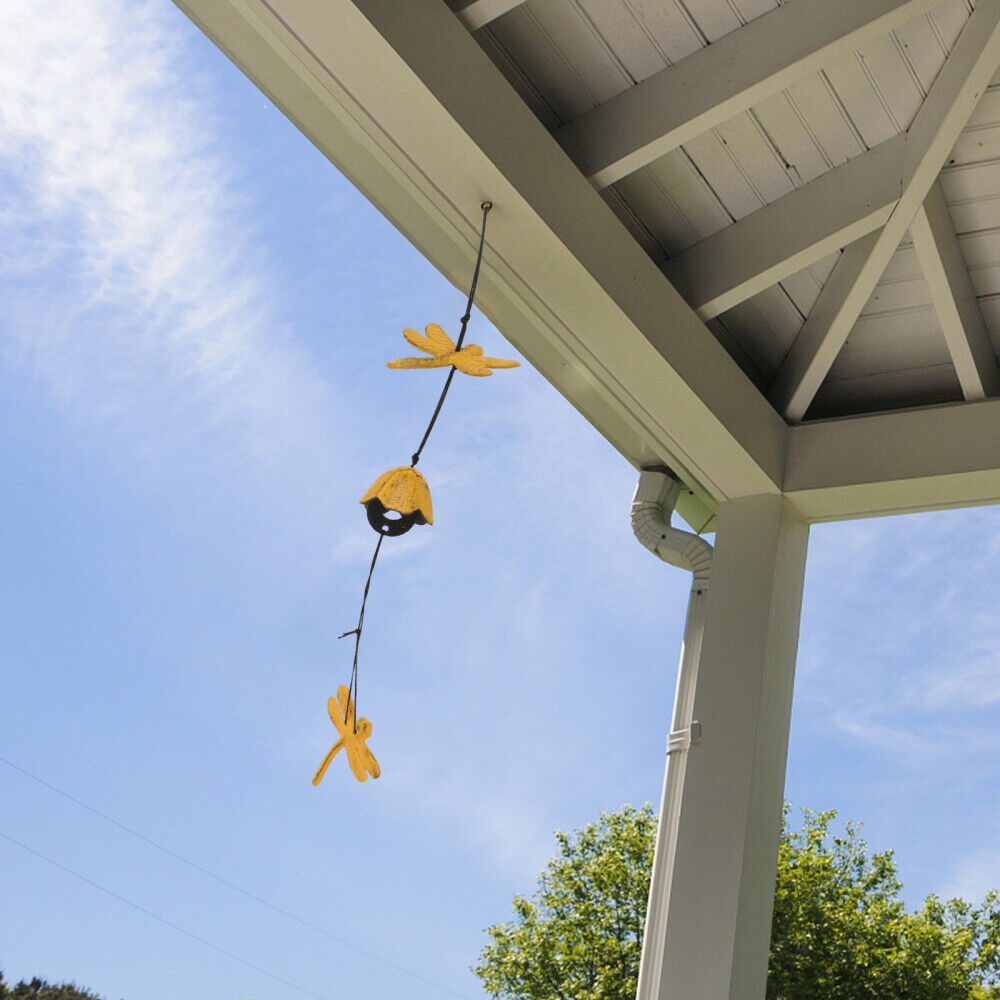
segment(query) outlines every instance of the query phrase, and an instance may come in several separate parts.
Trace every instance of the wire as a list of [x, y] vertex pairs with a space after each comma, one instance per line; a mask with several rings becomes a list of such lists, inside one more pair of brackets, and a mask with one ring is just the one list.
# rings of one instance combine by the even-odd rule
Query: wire
[[[366, 603], [371, 584], [375, 566], [385, 534], [380, 533], [371, 562], [364, 590], [357, 627], [342, 634], [337, 638], [343, 638], [349, 635], [355, 635], [355, 646], [352, 671], [348, 687], [348, 706], [355, 705], [353, 731], [357, 734], [357, 685], [359, 648], [363, 629]], [[351, 708], [347, 707], [345, 711], [345, 725]]]
[[0, 762], [15, 771], [173, 859], [206, 876], [282, 916], [401, 974], [462, 1000], [471, 1000], [466, 995], [453, 990], [352, 943], [242, 887], [157, 842], [5, 758], [0, 756]]
[[[461, 318], [461, 330], [455, 346], [456, 352], [462, 349], [475, 297], [484, 250], [487, 217], [493, 206], [491, 201], [484, 201], [481, 205], [483, 216], [476, 261], [465, 312]], [[418, 447], [411, 457], [411, 467], [415, 467], [419, 461], [423, 449], [435, 424], [453, 379], [456, 369], [451, 365], [442, 391], [427, 428]]]
[[[355, 644], [352, 671], [348, 688], [349, 705], [352, 697], [355, 708], [354, 732], [357, 733], [357, 686], [359, 650], [364, 621], [365, 605], [370, 588], [374, 569], [385, 534], [385, 524], [380, 529], [380, 536], [373, 555], [365, 587], [357, 627], [339, 635], [339, 639], [354, 634]], [[465, 311], [460, 320], [461, 328], [455, 347], [456, 352], [462, 349], [473, 307], [484, 252], [487, 217], [494, 204], [485, 200], [481, 205], [482, 221], [476, 260]], [[455, 374], [456, 369], [453, 364], [449, 369], [443, 388], [426, 429], [418, 447], [411, 457], [411, 468], [415, 468], [438, 418]]]
[[34, 849], [20, 841], [0, 831], [0, 837], [30, 854], [153, 919], [215, 951], [253, 970], [316, 1000], [328, 1000], [330, 999], [314, 992], [260, 966], [163, 917]]

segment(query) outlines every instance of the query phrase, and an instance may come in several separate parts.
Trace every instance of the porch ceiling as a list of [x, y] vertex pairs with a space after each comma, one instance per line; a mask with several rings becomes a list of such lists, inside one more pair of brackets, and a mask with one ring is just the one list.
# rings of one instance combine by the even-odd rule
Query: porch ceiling
[[[666, 460], [691, 487], [680, 508], [689, 523], [703, 528], [718, 502], [737, 496], [788, 491], [812, 518], [839, 517], [1000, 500], [992, 403], [966, 420], [966, 407], [1000, 392], [1000, 0], [784, 0], [450, 0], [176, 0], [180, 5], [453, 282], [466, 282], [480, 200], [495, 200], [480, 302], [502, 332], [635, 464]], [[844, 454], [844, 442], [879, 439], [897, 448], [889, 473]], [[947, 438], [958, 429], [965, 437], [957, 461]], [[929, 407], [925, 418], [891, 411]]]

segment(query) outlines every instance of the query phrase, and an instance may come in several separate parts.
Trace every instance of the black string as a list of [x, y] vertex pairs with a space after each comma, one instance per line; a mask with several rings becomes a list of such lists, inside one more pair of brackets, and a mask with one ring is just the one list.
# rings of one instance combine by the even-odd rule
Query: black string
[[348, 688], [350, 701], [355, 707], [354, 732], [357, 733], [357, 681], [359, 648], [364, 621], [365, 607], [370, 588], [373, 573], [382, 543], [386, 535], [380, 533], [371, 562], [365, 586], [357, 627], [342, 634], [339, 639], [353, 634], [355, 638], [355, 646], [352, 672]]
[[[364, 622], [365, 608], [375, 566], [385, 536], [384, 529], [380, 533], [371, 562], [364, 589], [357, 627], [342, 634], [339, 638], [355, 635], [355, 646], [352, 671], [348, 688], [350, 701], [355, 707], [354, 732], [357, 733], [357, 685], [359, 649]], [[476, 262], [465, 312], [461, 319], [461, 329], [456, 345], [456, 351], [462, 348], [474, 301], [484, 251], [486, 220], [493, 203], [485, 200], [481, 206], [483, 214], [482, 224]], [[451, 366], [440, 397], [434, 410], [430, 422], [416, 451], [412, 456], [411, 467], [415, 467], [437, 419], [450, 386], [456, 369]]]
[[[483, 256], [487, 216], [493, 204], [488, 201], [484, 201], [481, 206], [483, 213], [481, 232], [476, 263], [465, 312], [461, 319], [461, 329], [456, 345], [456, 351], [461, 349], [466, 333], [467, 326], [470, 319]], [[456, 370], [452, 365], [449, 371], [440, 397], [434, 410], [428, 426], [418, 447], [411, 457], [411, 467], [415, 467], [419, 460], [422, 451], [436, 422]]]

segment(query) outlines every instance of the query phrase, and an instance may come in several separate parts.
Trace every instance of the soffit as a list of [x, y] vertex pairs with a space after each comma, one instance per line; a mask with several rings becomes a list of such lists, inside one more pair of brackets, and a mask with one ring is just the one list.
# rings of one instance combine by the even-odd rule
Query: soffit
[[[820, 177], [908, 131], [976, 6], [965, 0], [949, 0], [816, 71], [605, 187], [601, 193], [653, 260], [667, 271], [683, 252]], [[475, 38], [550, 131], [556, 131], [778, 7], [772, 0], [526, 0], [474, 32]], [[803, 416], [812, 419], [961, 400], [964, 394], [912, 242], [905, 236]], [[1000, 87], [995, 83], [985, 92], [940, 176], [940, 183], [994, 351], [1000, 346]], [[716, 314], [703, 317], [718, 340], [761, 391], [767, 394], [840, 256], [840, 247]]]
[[[456, 286], [464, 287], [475, 251], [480, 200], [495, 199], [478, 303], [503, 332], [634, 465], [668, 462], [690, 488], [678, 508], [692, 526], [705, 529], [718, 502], [783, 490], [810, 520], [1000, 501], [995, 422], [1000, 395], [996, 362], [997, 226], [993, 223], [999, 87], [989, 85], [1000, 60], [1000, 0], [934, 5], [932, 0], [792, 0], [774, 5], [666, 0], [454, 0], [453, 9], [435, 0], [176, 0], [195, 20]], [[816, 76], [853, 131], [834, 162], [807, 114], [797, 145], [761, 109], [814, 88]], [[660, 24], [658, 57], [626, 63], [608, 36], [634, 37], [639, 22]], [[544, 21], [547, 58], [529, 41], [518, 51], [516, 26]], [[567, 17], [585, 60], [558, 33]], [[665, 171], [667, 180], [642, 191], [643, 176]], [[880, 52], [905, 75], [874, 67]], [[662, 28], [683, 13], [687, 29]], [[817, 324], [837, 322], [836, 338]]]

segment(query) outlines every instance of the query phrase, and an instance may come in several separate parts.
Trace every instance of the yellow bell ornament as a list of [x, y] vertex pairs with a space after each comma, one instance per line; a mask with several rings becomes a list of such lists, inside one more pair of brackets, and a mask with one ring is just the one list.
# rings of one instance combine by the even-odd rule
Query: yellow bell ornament
[[[365, 506], [368, 519], [373, 529], [383, 535], [396, 536], [403, 534], [415, 524], [433, 524], [433, 512], [430, 491], [425, 477], [413, 467], [396, 467], [378, 477], [359, 502]], [[390, 512], [396, 513], [398, 517], [386, 516]]]

